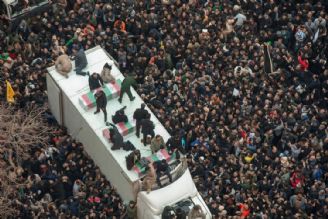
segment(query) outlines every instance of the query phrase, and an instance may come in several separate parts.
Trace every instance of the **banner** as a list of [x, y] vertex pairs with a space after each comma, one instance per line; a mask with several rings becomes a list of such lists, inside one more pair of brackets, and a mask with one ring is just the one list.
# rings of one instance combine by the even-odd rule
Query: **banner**
[[6, 80], [6, 84], [7, 90], [6, 94], [7, 102], [12, 103], [14, 103], [14, 99], [15, 93], [10, 83]]

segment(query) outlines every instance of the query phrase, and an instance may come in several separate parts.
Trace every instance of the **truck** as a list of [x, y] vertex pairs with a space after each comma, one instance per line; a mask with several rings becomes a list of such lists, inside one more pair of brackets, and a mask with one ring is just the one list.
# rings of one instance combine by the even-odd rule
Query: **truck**
[[0, 14], [1, 18], [6, 20], [8, 22], [11, 29], [15, 27], [25, 18], [29, 16], [32, 16], [42, 12], [45, 11], [50, 8], [51, 4], [51, 0], [1, 0], [0, 3]]
[[[94, 105], [90, 107], [90, 99], [83, 103], [85, 97], [93, 98], [88, 85], [88, 77], [76, 75], [74, 61], [72, 61], [73, 67], [67, 78], [57, 72], [55, 66], [49, 67], [47, 77], [47, 88], [49, 108], [59, 124], [65, 126], [72, 137], [83, 143], [85, 150], [102, 172], [115, 188], [125, 203], [127, 203], [132, 200], [137, 202], [138, 219], [153, 219], [162, 218], [163, 213], [167, 214], [167, 208], [172, 214], [183, 211], [185, 215], [196, 205], [200, 205], [207, 219], [213, 218], [206, 204], [199, 193], [194, 183], [187, 165], [186, 159], [182, 156], [179, 160], [173, 158], [169, 160], [170, 170], [173, 182], [169, 182], [168, 176], [162, 176], [160, 180], [163, 186], [162, 188], [158, 187], [155, 182], [151, 192], [145, 191], [142, 181], [145, 176], [135, 165], [131, 170], [127, 170], [126, 157], [132, 152], [123, 150], [111, 150], [112, 143], [106, 137], [106, 131], [108, 128], [104, 122], [102, 113], [94, 114], [95, 109]], [[131, 123], [129, 131], [124, 132], [124, 141], [130, 141], [136, 149], [140, 151], [141, 157], [147, 158], [154, 157], [149, 147], [144, 145], [136, 135], [132, 127], [134, 123], [133, 116], [134, 111], [141, 106], [144, 102], [135, 90], [131, 89], [133, 96], [136, 98], [131, 102], [126, 94], [120, 104], [113, 85], [107, 84], [107, 89], [112, 89], [106, 108], [109, 117], [126, 105], [125, 113]], [[107, 63], [112, 66], [111, 72], [118, 84], [124, 80], [124, 76], [120, 71], [115, 60], [99, 45], [93, 48], [85, 51], [86, 56], [88, 61], [88, 65], [85, 70], [91, 73], [100, 73], [104, 65]], [[166, 142], [171, 136], [150, 109], [146, 105], [146, 108], [151, 115], [151, 119], [155, 127], [155, 134], [160, 134]], [[158, 160], [165, 159], [169, 156], [164, 150], [162, 154], [156, 154]]]

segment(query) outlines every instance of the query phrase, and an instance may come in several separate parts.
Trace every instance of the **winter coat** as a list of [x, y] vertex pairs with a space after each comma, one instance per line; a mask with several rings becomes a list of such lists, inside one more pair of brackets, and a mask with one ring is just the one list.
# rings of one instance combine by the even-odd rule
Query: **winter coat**
[[142, 133], [145, 134], [150, 134], [154, 132], [154, 129], [155, 127], [153, 123], [150, 119], [146, 119], [142, 120]]
[[152, 153], [155, 153], [160, 150], [160, 149], [165, 147], [165, 144], [163, 138], [161, 137], [160, 141], [157, 141], [156, 138], [156, 137], [152, 139], [150, 148], [151, 148]]
[[76, 55], [75, 62], [75, 68], [78, 69], [82, 69], [86, 67], [88, 63], [85, 53], [81, 48]]
[[121, 87], [121, 91], [123, 92], [129, 90], [131, 86], [137, 85], [137, 83], [133, 77], [131, 76], [127, 76], [123, 81]]
[[68, 73], [72, 70], [72, 64], [69, 57], [68, 56], [64, 54], [65, 55], [60, 55], [55, 62], [55, 67], [57, 71], [57, 72], [66, 77], [68, 77]]
[[96, 96], [96, 103], [99, 108], [106, 108], [107, 103], [107, 99], [105, 93], [102, 91], [98, 91], [102, 93], [101, 94], [100, 96]]
[[148, 115], [148, 111], [145, 109], [139, 108], [138, 110], [137, 108], [133, 115], [133, 118], [138, 121], [142, 121], [140, 120], [146, 119], [147, 115]]
[[94, 90], [101, 87], [103, 84], [104, 86], [104, 83], [102, 79], [99, 74], [96, 74], [96, 78], [94, 78], [94, 74], [90, 76], [89, 79], [89, 84], [90, 90]]
[[101, 76], [102, 80], [106, 83], [115, 83], [115, 79], [111, 73], [111, 70], [108, 68], [104, 67], [102, 71], [101, 72]]

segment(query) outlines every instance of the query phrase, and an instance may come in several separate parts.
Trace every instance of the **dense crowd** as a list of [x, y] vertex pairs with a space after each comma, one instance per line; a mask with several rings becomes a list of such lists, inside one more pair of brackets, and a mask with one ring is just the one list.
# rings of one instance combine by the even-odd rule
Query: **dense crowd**
[[[59, 0], [51, 10], [21, 22], [17, 29], [9, 34], [5, 30], [5, 23], [0, 23], [0, 65], [1, 69], [0, 98], [5, 101], [5, 80], [9, 80], [14, 87], [17, 107], [24, 108], [28, 104], [44, 105], [47, 99], [45, 78], [47, 66], [53, 65], [56, 58], [63, 53], [71, 55], [74, 48], [82, 46], [85, 50], [100, 44], [114, 57], [123, 73], [136, 73], [139, 85], [137, 91], [172, 135], [177, 134], [175, 144], [187, 155], [189, 166], [199, 191], [215, 218], [325, 218], [328, 214], [327, 88], [327, 41], [328, 1], [321, 0], [270, 0], [266, 1], [256, 0], [164, 0], [126, 1], [112, 0]], [[51, 140], [56, 157], [46, 156], [42, 150], [32, 152], [30, 161], [26, 161], [24, 165], [30, 184], [21, 197], [15, 197], [21, 210], [20, 218], [29, 218], [33, 215], [69, 218], [76, 217], [103, 218], [123, 215], [125, 208], [116, 192], [104, 178], [90, 159], [80, 159], [85, 156], [81, 144], [73, 140], [61, 129]], [[263, 44], [270, 46], [273, 72], [264, 73]]]

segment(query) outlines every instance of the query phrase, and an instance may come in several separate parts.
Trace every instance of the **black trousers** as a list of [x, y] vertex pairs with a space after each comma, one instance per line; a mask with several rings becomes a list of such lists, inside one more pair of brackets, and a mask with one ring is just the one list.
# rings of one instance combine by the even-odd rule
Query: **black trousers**
[[139, 139], [140, 135], [141, 121], [137, 120], [136, 121], [136, 135]]
[[103, 111], [104, 115], [104, 121], [107, 122], [107, 113], [106, 108], [100, 108], [97, 106], [97, 108], [96, 112], [99, 112], [100, 110], [101, 109]]

